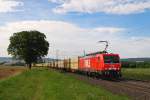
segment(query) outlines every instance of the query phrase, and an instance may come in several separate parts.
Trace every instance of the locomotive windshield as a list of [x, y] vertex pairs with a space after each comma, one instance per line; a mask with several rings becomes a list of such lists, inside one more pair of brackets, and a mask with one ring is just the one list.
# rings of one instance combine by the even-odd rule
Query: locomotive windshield
[[118, 56], [110, 55], [112, 56], [108, 55], [104, 55], [104, 63], [119, 63], [119, 57]]

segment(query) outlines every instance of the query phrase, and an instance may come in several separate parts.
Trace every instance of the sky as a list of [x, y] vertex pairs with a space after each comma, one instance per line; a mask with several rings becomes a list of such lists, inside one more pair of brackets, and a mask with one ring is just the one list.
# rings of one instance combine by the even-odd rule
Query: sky
[[108, 51], [111, 53], [119, 53], [121, 58], [142, 57], [150, 57], [150, 0], [0, 0], [0, 56], [5, 57], [10, 56], [7, 52], [7, 48], [9, 44], [9, 39], [15, 32], [35, 30], [45, 33], [50, 44], [49, 52], [47, 57], [56, 57], [56, 51], [61, 59], [62, 58], [74, 57], [82, 55], [84, 50], [87, 53], [95, 52], [104, 50], [106, 44], [100, 43], [97, 41], [106, 40], [109, 42], [109, 46]]

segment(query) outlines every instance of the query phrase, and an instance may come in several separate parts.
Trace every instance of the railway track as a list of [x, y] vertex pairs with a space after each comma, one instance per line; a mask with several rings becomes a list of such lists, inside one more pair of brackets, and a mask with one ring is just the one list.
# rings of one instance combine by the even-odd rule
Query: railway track
[[110, 91], [115, 94], [124, 95], [130, 96], [128, 97], [134, 100], [150, 100], [150, 82], [146, 81], [148, 82], [137, 80], [126, 79], [122, 78], [124, 79], [114, 80], [108, 80], [98, 79], [90, 77], [89, 77], [82, 75], [72, 73], [68, 73], [71, 75], [80, 80], [87, 82], [91, 84], [95, 84], [94, 85], [102, 87]]
[[85, 75], [78, 74], [69, 72], [64, 72], [64, 74], [70, 75], [82, 81], [84, 81], [90, 84], [102, 87], [103, 88], [110, 91], [115, 94], [121, 95], [125, 95], [129, 97], [130, 98], [132, 99], [130, 100], [150, 100], [150, 81], [137, 80], [131, 79], [122, 78], [118, 80], [119, 79], [115, 80], [117, 79], [108, 80], [100, 79], [102, 78], [89, 77]]
[[133, 97], [137, 100], [150, 100], [150, 85], [147, 85], [150, 83], [142, 83], [141, 85], [141, 82], [126, 81], [125, 81], [120, 81], [122, 82], [119, 82], [115, 83], [117, 82], [114, 83], [117, 88], [119, 86], [122, 92], [129, 94], [128, 95]]

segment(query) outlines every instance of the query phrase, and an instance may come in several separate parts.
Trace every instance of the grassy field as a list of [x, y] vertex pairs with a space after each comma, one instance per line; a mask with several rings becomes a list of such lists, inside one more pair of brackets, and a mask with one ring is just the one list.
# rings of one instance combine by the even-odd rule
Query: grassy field
[[34, 69], [30, 71], [26, 71], [21, 74], [14, 77], [10, 77], [10, 78], [4, 80], [0, 80], [0, 100], [128, 100], [128, 98], [124, 96], [121, 96], [115, 95], [103, 89], [102, 88], [87, 84], [87, 83], [77, 80], [70, 76], [57, 72], [44, 69]]
[[123, 77], [128, 78], [135, 79], [139, 80], [137, 79], [142, 80], [150, 80], [150, 68], [126, 68], [122, 69], [122, 71]]

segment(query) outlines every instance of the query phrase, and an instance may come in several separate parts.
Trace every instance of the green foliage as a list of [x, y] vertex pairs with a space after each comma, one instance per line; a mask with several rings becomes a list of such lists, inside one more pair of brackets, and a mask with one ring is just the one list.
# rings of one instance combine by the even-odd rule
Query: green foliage
[[122, 67], [125, 68], [150, 68], [150, 62], [140, 62], [126, 61], [122, 61]]
[[49, 45], [48, 41], [44, 40], [46, 39], [46, 37], [43, 33], [36, 31], [21, 31], [23, 32], [19, 32], [12, 34], [14, 35], [10, 37], [10, 43], [8, 49], [7, 49], [9, 54], [10, 54], [16, 58], [23, 59], [26, 63], [27, 64], [31, 65], [31, 63], [37, 62], [38, 59], [42, 59], [40, 58], [43, 57], [48, 54]]
[[1, 62], [0, 61], [0, 65], [2, 65], [6, 63], [5, 61]]
[[132, 79], [143, 80], [150, 80], [150, 68], [124, 68], [123, 67], [122, 72], [123, 77]]
[[[1, 81], [0, 82], [0, 100], [128, 100], [128, 98], [124, 96], [121, 96], [115, 95], [99, 87], [88, 84], [85, 82], [78, 80], [72, 76], [66, 75], [53, 71], [42, 69], [33, 69], [30, 71], [24, 72], [24, 73], [15, 77], [12, 77], [7, 80]], [[27, 83], [29, 84], [24, 84]]]

